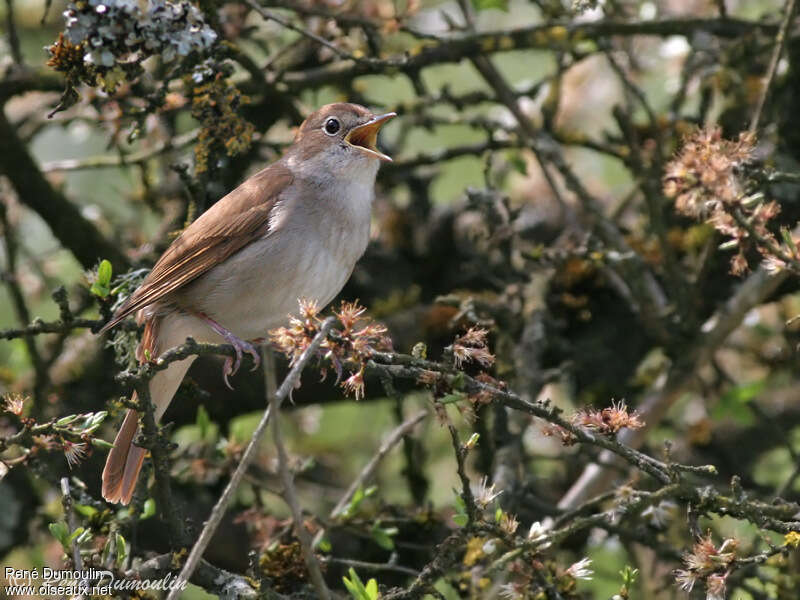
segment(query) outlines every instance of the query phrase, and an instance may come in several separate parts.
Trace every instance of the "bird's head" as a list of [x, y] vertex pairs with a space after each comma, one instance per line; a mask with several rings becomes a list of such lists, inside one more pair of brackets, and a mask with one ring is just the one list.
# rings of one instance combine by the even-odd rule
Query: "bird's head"
[[289, 152], [290, 163], [301, 164], [306, 168], [323, 169], [333, 174], [347, 174], [354, 173], [361, 169], [374, 173], [380, 161], [391, 162], [391, 158], [379, 150], [376, 145], [378, 132], [384, 123], [397, 115], [393, 112], [377, 115], [360, 105], [348, 103], [337, 103], [324, 106], [309, 116], [299, 128], [292, 147]]

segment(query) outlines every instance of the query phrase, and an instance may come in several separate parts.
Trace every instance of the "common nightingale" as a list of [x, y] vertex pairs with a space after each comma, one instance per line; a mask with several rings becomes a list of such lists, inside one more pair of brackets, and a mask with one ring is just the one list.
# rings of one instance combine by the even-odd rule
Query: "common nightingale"
[[[396, 113], [376, 115], [356, 104], [338, 103], [323, 106], [301, 124], [293, 143], [282, 158], [249, 178], [200, 216], [173, 241], [138, 288], [118, 310], [102, 331], [108, 330], [133, 313], [145, 329], [136, 354], [140, 362], [153, 359], [192, 336], [197, 341], [233, 344], [237, 357], [226, 359], [223, 369], [225, 381], [238, 370], [244, 352], [250, 354], [258, 365], [259, 354], [251, 342], [284, 323], [302, 297], [326, 305], [339, 293], [368, 244], [375, 181], [380, 162], [392, 160], [375, 147], [379, 128]], [[107, 459], [102, 476], [102, 496], [108, 501], [129, 504], [147, 451], [133, 443], [139, 426], [136, 410], [128, 410]], [[172, 363], [148, 382], [157, 421], [163, 415], [195, 356]]]

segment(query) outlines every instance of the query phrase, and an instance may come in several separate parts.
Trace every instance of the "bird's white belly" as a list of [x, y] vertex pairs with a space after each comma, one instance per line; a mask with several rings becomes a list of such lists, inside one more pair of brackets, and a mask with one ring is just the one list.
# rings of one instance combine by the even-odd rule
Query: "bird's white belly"
[[196, 306], [243, 340], [265, 337], [270, 329], [286, 324], [290, 314], [297, 314], [299, 298], [315, 300], [322, 309], [337, 295], [346, 282], [368, 243], [376, 164], [371, 169], [331, 186], [327, 180], [296, 186], [285, 193], [270, 218], [270, 231], [262, 238], [249, 244], [191, 284], [191, 297], [200, 299]]
[[350, 236], [337, 235], [324, 243], [299, 236], [269, 235], [253, 243], [207, 273], [193, 284], [195, 297], [201, 298], [200, 309], [242, 339], [265, 338], [269, 330], [287, 324], [289, 314], [298, 314], [298, 299], [303, 298], [316, 301], [321, 308], [328, 304], [341, 290], [366, 246], [369, 224], [365, 231], [351, 232]]
[[229, 321], [225, 326], [244, 339], [264, 337], [270, 329], [286, 324], [289, 314], [298, 314], [298, 300], [302, 298], [315, 300], [321, 308], [328, 304], [344, 285], [352, 270], [354, 263], [346, 264], [323, 251], [312, 252], [307, 246], [302, 252], [294, 253], [284, 261], [277, 261], [291, 266], [284, 269], [275, 269], [275, 264], [265, 265], [250, 276], [246, 285], [239, 290], [239, 297], [235, 302], [235, 307], [218, 311], [220, 318]]

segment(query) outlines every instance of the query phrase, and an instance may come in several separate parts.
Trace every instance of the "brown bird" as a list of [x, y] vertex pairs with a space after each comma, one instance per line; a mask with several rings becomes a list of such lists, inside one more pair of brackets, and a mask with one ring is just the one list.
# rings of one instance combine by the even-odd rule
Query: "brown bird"
[[[244, 351], [258, 364], [260, 355], [249, 341], [266, 335], [267, 331], [285, 323], [289, 313], [296, 311], [298, 298], [309, 298], [323, 307], [339, 293], [368, 244], [375, 181], [380, 162], [392, 160], [375, 147], [379, 128], [396, 113], [375, 116], [361, 105], [342, 103], [326, 105], [305, 119], [285, 156], [243, 182], [192, 223], [169, 246], [138, 289], [125, 302], [102, 331], [106, 331], [134, 312], [145, 331], [136, 353], [139, 362], [154, 358], [191, 337], [199, 341], [233, 344], [237, 358], [227, 358], [222, 371], [225, 381], [238, 370]], [[102, 473], [102, 495], [108, 502], [130, 503], [146, 451], [133, 443], [139, 425], [136, 411], [128, 410]], [[161, 418], [195, 356], [172, 363], [148, 382], [157, 420]]]

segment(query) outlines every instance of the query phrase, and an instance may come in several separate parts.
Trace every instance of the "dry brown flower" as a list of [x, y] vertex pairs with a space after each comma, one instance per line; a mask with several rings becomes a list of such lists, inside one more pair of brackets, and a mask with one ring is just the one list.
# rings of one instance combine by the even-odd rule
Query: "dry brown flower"
[[752, 159], [755, 138], [751, 133], [741, 133], [737, 141], [726, 140], [722, 138], [721, 129], [717, 127], [710, 129], [698, 129], [685, 138], [681, 150], [673, 161], [667, 164], [664, 176], [664, 195], [675, 199], [676, 211], [695, 218], [708, 219], [712, 214], [720, 209], [720, 204], [731, 204], [738, 203], [744, 195], [743, 184], [737, 170]]
[[636, 411], [629, 412], [626, 404], [622, 401], [618, 402], [612, 400], [612, 406], [598, 411], [594, 409], [586, 409], [576, 412], [571, 420], [574, 425], [593, 430], [605, 435], [612, 435], [624, 428], [633, 429], [639, 429], [645, 425]]
[[697, 130], [686, 137], [680, 152], [666, 167], [663, 182], [665, 196], [674, 198], [676, 210], [680, 213], [707, 222], [723, 235], [730, 238], [736, 251], [731, 260], [731, 272], [736, 275], [742, 275], [749, 267], [745, 254], [744, 240], [751, 241], [766, 260], [766, 267], [774, 272], [789, 267], [788, 263], [797, 268], [797, 240], [787, 232], [783, 232], [780, 241], [769, 227], [770, 222], [780, 213], [778, 202], [765, 200], [761, 192], [748, 194], [744, 167], [752, 161], [756, 137], [749, 133], [742, 133], [736, 141], [723, 139], [719, 128]]
[[5, 400], [4, 410], [17, 416], [21, 416], [23, 412], [25, 403], [27, 398], [18, 393], [14, 393], [6, 395]]
[[476, 327], [472, 327], [464, 334], [457, 337], [452, 346], [454, 365], [457, 368], [461, 368], [465, 362], [474, 362], [484, 367], [489, 367], [494, 363], [495, 357], [488, 350], [488, 331], [482, 328]]
[[346, 394], [354, 396], [356, 401], [360, 400], [364, 395], [364, 389], [365, 389], [363, 376], [364, 372], [363, 366], [361, 369], [342, 382], [341, 385], [344, 389]]
[[87, 455], [87, 443], [75, 443], [65, 439], [62, 444], [62, 448], [69, 467], [77, 466]]
[[[347, 394], [353, 394], [357, 401], [364, 397], [364, 372], [366, 363], [376, 350], [391, 350], [391, 341], [387, 334], [387, 328], [382, 324], [373, 322], [366, 314], [366, 309], [354, 302], [350, 303], [343, 302], [338, 310], [333, 310], [334, 314], [342, 325], [341, 329], [333, 329], [330, 336], [321, 344], [319, 358], [329, 360], [337, 374], [337, 383], [341, 381], [345, 368], [351, 373], [341, 384]], [[319, 308], [316, 302], [303, 299], [299, 301], [299, 316], [290, 316], [288, 326], [275, 329], [270, 332], [270, 338], [276, 349], [288, 357], [291, 364], [295, 364], [319, 331], [322, 320], [319, 316]], [[323, 380], [328, 370], [324, 365], [321, 369]]]

